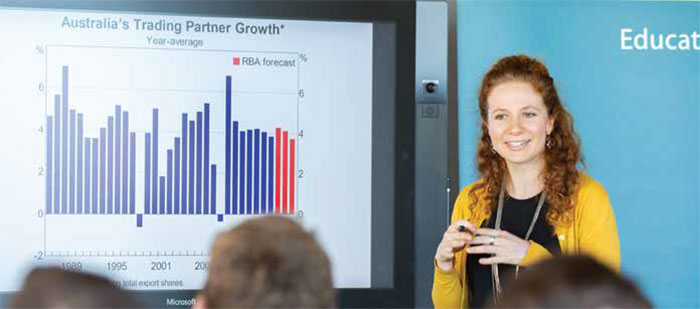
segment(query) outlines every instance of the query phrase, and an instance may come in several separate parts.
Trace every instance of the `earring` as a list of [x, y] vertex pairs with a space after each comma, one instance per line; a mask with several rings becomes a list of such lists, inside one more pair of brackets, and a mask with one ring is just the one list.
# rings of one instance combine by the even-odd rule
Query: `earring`
[[494, 147], [492, 147], [491, 150], [492, 153], [495, 154], [497, 153]]
[[548, 135], [546, 139], [546, 147], [547, 149], [551, 149], [552, 147], [552, 140], [550, 136]]

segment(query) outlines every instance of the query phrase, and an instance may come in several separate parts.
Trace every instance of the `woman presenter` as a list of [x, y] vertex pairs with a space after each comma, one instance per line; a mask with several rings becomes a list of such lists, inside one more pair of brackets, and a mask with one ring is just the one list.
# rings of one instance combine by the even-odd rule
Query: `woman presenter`
[[432, 298], [436, 308], [481, 307], [498, 298], [505, 282], [515, 279], [522, 268], [555, 255], [564, 254], [587, 254], [619, 272], [620, 267], [620, 247], [614, 215], [606, 192], [600, 184], [576, 168], [582, 161], [579, 139], [573, 128], [573, 119], [561, 103], [552, 78], [542, 62], [524, 55], [503, 57], [493, 65], [483, 78], [479, 93], [479, 105], [482, 133], [477, 148], [476, 160], [481, 178], [462, 189], [456, 200], [451, 222], [436, 251]]

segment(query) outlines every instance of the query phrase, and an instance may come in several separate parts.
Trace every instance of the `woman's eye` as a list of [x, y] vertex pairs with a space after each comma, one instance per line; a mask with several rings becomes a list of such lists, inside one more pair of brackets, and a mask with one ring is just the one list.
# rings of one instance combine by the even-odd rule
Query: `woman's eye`
[[537, 116], [537, 114], [535, 113], [530, 112], [526, 112], [525, 114], [524, 112], [524, 116], [527, 118], [532, 118]]
[[505, 119], [505, 114], [498, 114], [496, 115], [495, 115], [494, 119], [498, 120], [502, 120]]

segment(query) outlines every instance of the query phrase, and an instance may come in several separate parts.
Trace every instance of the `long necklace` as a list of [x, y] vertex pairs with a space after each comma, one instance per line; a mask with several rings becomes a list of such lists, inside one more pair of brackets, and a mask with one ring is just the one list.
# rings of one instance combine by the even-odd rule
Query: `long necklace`
[[[497, 301], [500, 296], [502, 292], [498, 268], [498, 264], [492, 264], [491, 268], [492, 274], [492, 285], [493, 291], [494, 301]], [[525, 237], [525, 241], [528, 241], [538, 217], [545, 200], [547, 191], [543, 190], [538, 202], [536, 210], [529, 227]], [[498, 206], [496, 220], [494, 230], [500, 230], [503, 208], [505, 192], [505, 179], [502, 183], [499, 195]], [[516, 265], [516, 279], [518, 274], [519, 269], [519, 265]]]

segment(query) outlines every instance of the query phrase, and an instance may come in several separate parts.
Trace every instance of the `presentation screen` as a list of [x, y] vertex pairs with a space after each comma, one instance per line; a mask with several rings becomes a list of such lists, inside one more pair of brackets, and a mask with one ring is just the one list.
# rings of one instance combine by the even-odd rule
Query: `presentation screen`
[[139, 291], [182, 291], [202, 289], [207, 277], [210, 247], [216, 234], [248, 219], [270, 214], [292, 218], [313, 232], [331, 259], [334, 284], [339, 289], [394, 288], [394, 150], [396, 91], [396, 25], [389, 22], [314, 20], [102, 10], [91, 10], [0, 7], [0, 28], [3, 32], [0, 54], [0, 132], [3, 147], [1, 165], [0, 246], [6, 250], [0, 268], [0, 292], [11, 293], [18, 290], [26, 273], [35, 266], [55, 266], [105, 275], [124, 289]]

